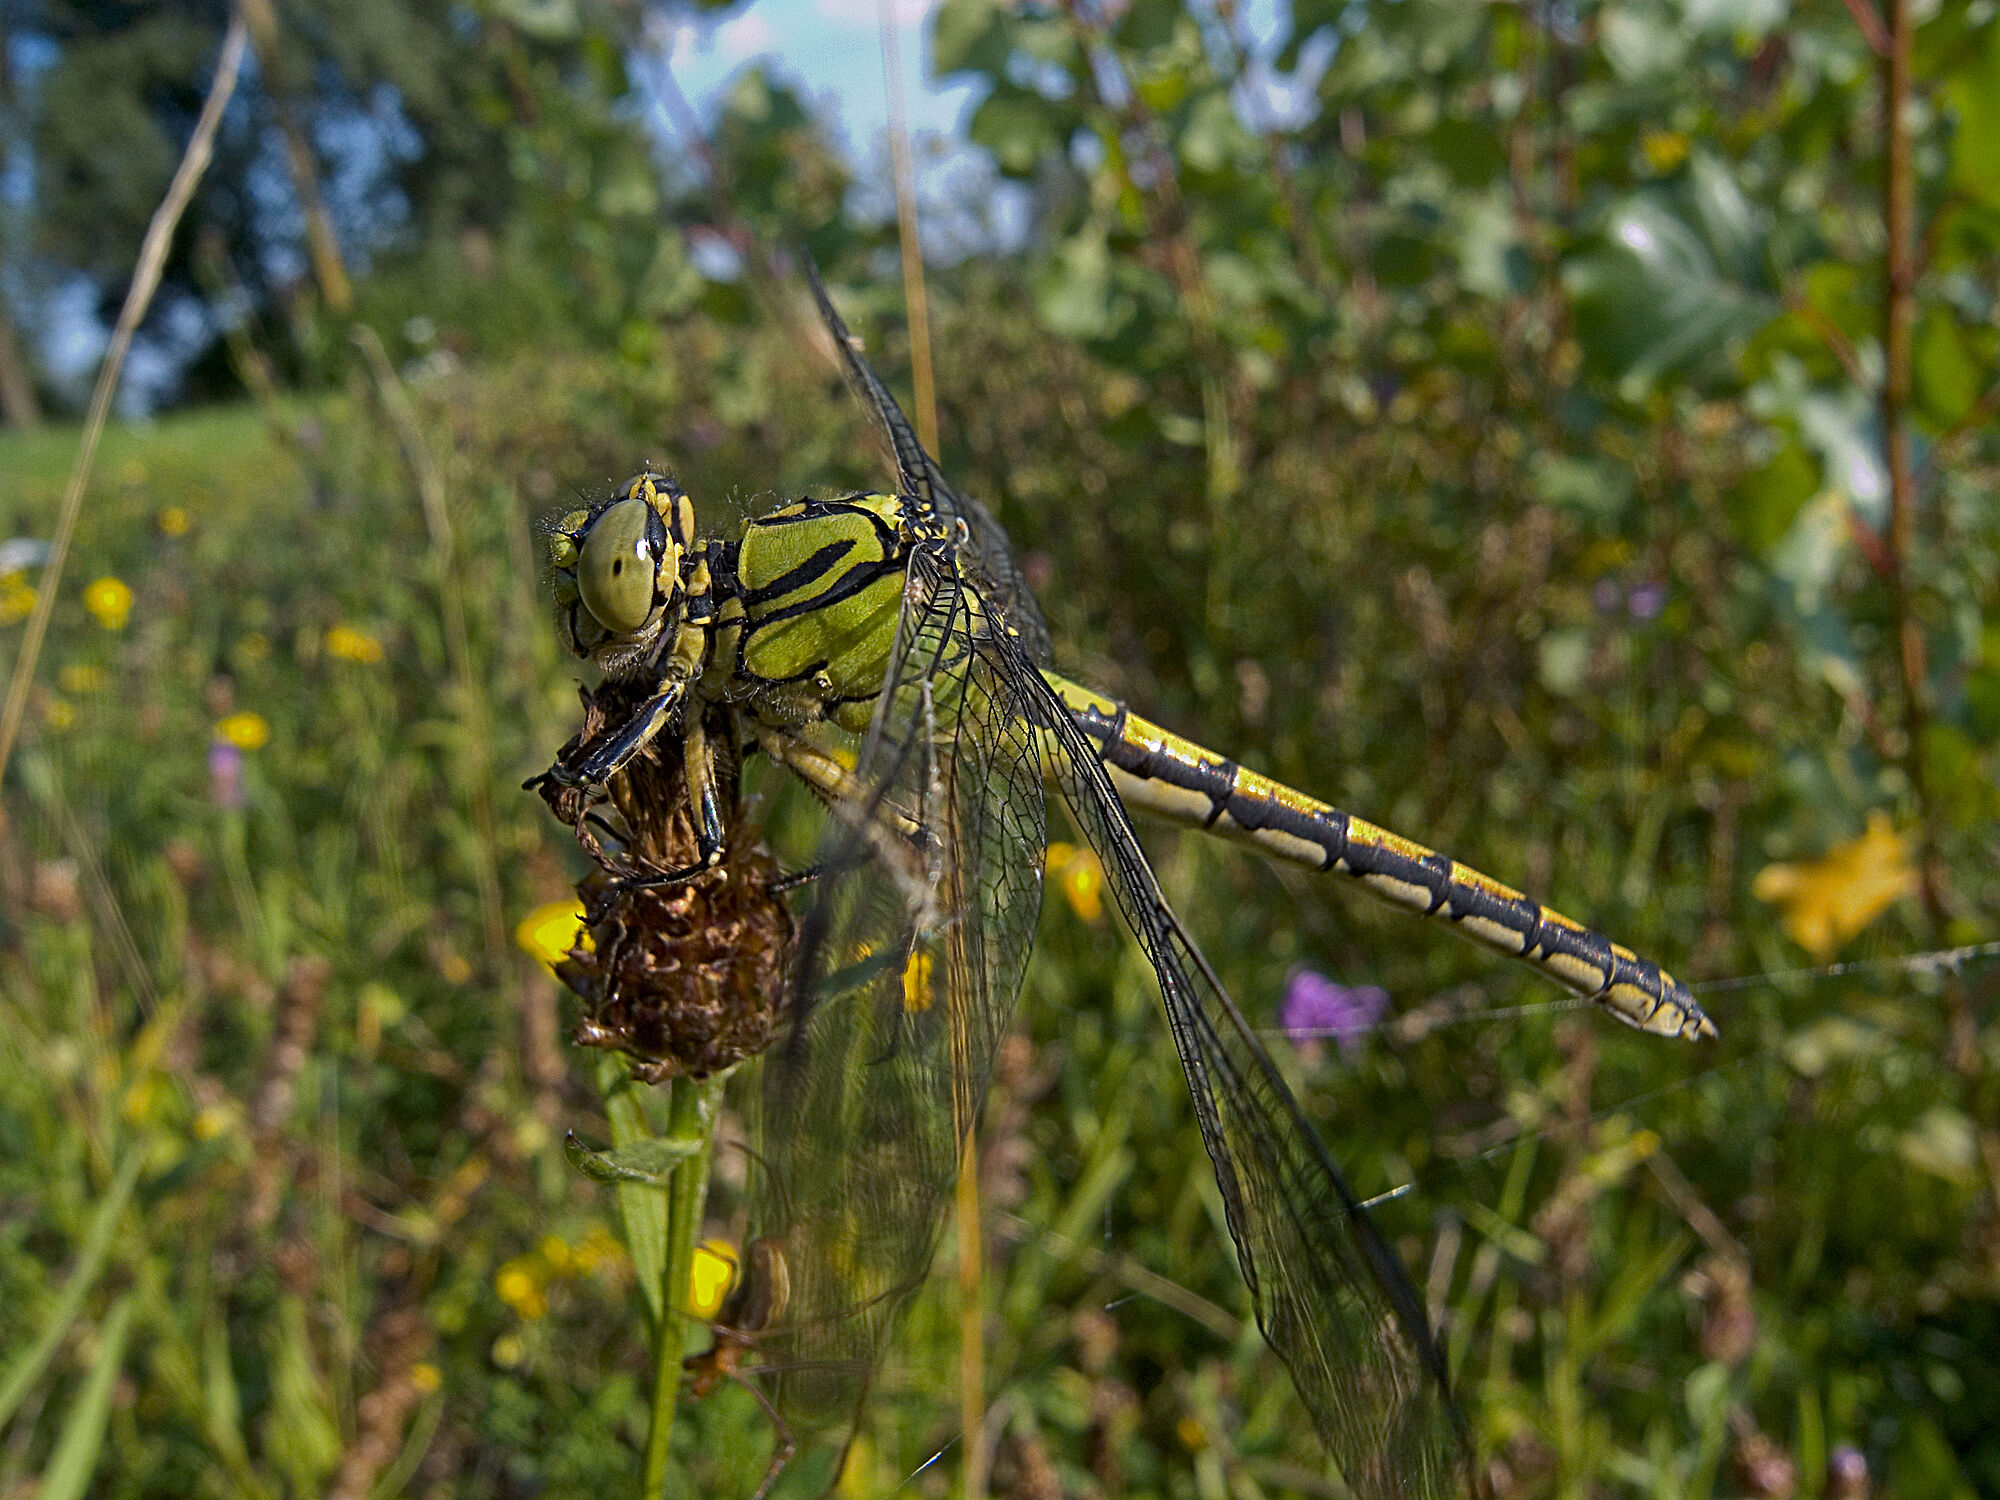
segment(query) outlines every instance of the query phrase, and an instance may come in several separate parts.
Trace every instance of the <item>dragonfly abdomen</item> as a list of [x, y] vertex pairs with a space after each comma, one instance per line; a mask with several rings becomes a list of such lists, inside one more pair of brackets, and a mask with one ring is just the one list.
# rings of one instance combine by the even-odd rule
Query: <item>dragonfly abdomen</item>
[[1693, 1037], [1717, 1035], [1714, 1025], [1688, 991], [1657, 965], [1468, 866], [1261, 775], [1145, 720], [1120, 703], [1047, 673], [1079, 729], [1090, 739], [1128, 807], [1248, 842], [1269, 855], [1311, 868], [1348, 874], [1380, 898], [1419, 915], [1440, 918], [1491, 950], [1531, 962], [1569, 990], [1602, 1005], [1627, 1024], [1658, 1034]]

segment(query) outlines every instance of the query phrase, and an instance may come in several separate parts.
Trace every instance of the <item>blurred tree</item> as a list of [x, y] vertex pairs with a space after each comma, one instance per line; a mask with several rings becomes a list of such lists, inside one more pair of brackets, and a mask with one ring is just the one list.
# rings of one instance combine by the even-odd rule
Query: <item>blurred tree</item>
[[[593, 221], [642, 218], [658, 210], [658, 176], [624, 68], [636, 13], [609, 0], [491, 0], [472, 6], [439, 0], [264, 0], [258, 37], [261, 78], [241, 95], [168, 268], [151, 336], [190, 364], [195, 394], [226, 378], [219, 355], [202, 362], [222, 320], [266, 311], [283, 314], [269, 340], [294, 370], [316, 358], [315, 299], [298, 297], [308, 266], [318, 266], [321, 295], [341, 285], [340, 270], [417, 266], [490, 281], [497, 258], [529, 256], [546, 287], [575, 289], [588, 327], [603, 310]], [[35, 283], [45, 289], [79, 275], [96, 285], [100, 308], [115, 306], [146, 224], [181, 152], [228, 12], [226, 0], [33, 0], [14, 9], [8, 59], [10, 151], [35, 184], [27, 219]], [[195, 264], [195, 244], [221, 247], [225, 274]]]

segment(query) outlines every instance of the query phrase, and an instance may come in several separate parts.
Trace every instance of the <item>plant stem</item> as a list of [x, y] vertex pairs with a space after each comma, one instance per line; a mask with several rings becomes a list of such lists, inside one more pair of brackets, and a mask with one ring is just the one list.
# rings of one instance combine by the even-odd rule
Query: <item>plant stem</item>
[[683, 1078], [672, 1080], [667, 1133], [673, 1139], [699, 1141], [701, 1147], [673, 1172], [667, 1192], [666, 1254], [661, 1276], [660, 1314], [652, 1324], [654, 1385], [645, 1460], [643, 1494], [649, 1498], [664, 1495], [686, 1335], [685, 1310], [696, 1242], [702, 1223], [711, 1157], [711, 1141], [722, 1078], [699, 1081]]
[[1887, 45], [1883, 66], [1885, 131], [1884, 218], [1886, 237], [1883, 335], [1885, 374], [1880, 401], [1890, 492], [1890, 513], [1887, 542], [1891, 596], [1907, 739], [1906, 770], [1920, 819], [1920, 875], [1922, 899], [1934, 929], [1941, 933], [1945, 923], [1935, 826], [1925, 774], [1924, 744], [1928, 705], [1928, 681], [1922, 630], [1910, 607], [1908, 572], [1915, 534], [1915, 480], [1909, 419], [1912, 382], [1915, 300], [1914, 167], [1909, 112], [1912, 89], [1913, 19], [1910, 0], [1888, 0]]
[[128, 291], [97, 377], [79, 450], [70, 472], [31, 613], [19, 646], [0, 719], [0, 778], [4, 776], [18, 732], [98, 446], [131, 344], [157, 290], [176, 228], [210, 162], [215, 135], [237, 81], [248, 40], [241, 12], [232, 15], [210, 90], [174, 176], [147, 229]]

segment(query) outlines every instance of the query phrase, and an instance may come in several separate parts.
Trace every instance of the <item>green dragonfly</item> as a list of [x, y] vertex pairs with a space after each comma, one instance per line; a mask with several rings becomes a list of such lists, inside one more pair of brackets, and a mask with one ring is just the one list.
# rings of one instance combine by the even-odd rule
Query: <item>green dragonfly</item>
[[753, 747], [798, 776], [831, 810], [799, 919], [799, 957], [761, 1083], [761, 1151], [771, 1183], [752, 1230], [786, 1272], [785, 1310], [758, 1337], [779, 1406], [808, 1428], [842, 1421], [858, 1404], [906, 1300], [925, 1274], [1037, 930], [1051, 790], [1095, 847], [1116, 903], [1152, 963], [1258, 1322], [1351, 1487], [1364, 1496], [1462, 1495], [1470, 1486], [1469, 1445], [1422, 1302], [1247, 1021], [1166, 901], [1131, 825], [1136, 811], [1234, 836], [1279, 859], [1338, 874], [1540, 970], [1640, 1030], [1694, 1039], [1716, 1031], [1692, 996], [1656, 965], [1464, 865], [1255, 773], [1054, 672], [1049, 631], [996, 520], [948, 484], [807, 265], [818, 314], [895, 462], [896, 491], [786, 503], [728, 536], [700, 535], [691, 500], [672, 479], [649, 471], [555, 523], [548, 538], [561, 626], [569, 646], [626, 687], [638, 706], [550, 770], [555, 784], [598, 791], [659, 735], [678, 739], [694, 830], [692, 862], [632, 882], [657, 887], [696, 879], [724, 860], [728, 791], [712, 768]]

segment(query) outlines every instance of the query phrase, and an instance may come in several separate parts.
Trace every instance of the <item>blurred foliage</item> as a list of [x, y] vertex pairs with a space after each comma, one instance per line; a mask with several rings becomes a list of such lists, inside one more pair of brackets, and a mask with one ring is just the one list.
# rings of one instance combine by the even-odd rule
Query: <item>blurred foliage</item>
[[[316, 385], [338, 371], [343, 352], [307, 273], [305, 213], [280, 130], [297, 130], [351, 268], [364, 273], [364, 313], [385, 327], [398, 306], [447, 318], [485, 352], [530, 346], [572, 331], [580, 338], [613, 337], [635, 298], [670, 296], [676, 263], [658, 264], [658, 213], [674, 185], [661, 176], [626, 60], [640, 39], [630, 7], [603, 0], [284, 0], [269, 68], [253, 68], [230, 111], [211, 165], [168, 262], [162, 296], [147, 329], [170, 365], [186, 365], [180, 396], [200, 399], [238, 389], [218, 340], [224, 329], [252, 320], [264, 348], [292, 377]], [[35, 187], [16, 231], [0, 239], [16, 288], [48, 294], [79, 275], [97, 288], [104, 320], [113, 317], [149, 218], [177, 164], [204, 95], [230, 7], [221, 0], [31, 0], [0, 17], [0, 146]], [[681, 0], [674, 13], [697, 14], [714, 0]]]
[[[1515, 881], [1714, 990], [1720, 1048], [1681, 1050], [1550, 1003], [1546, 985], [1423, 926], [1190, 837], [1155, 842], [1164, 883], [1234, 991], [1267, 1026], [1294, 964], [1388, 989], [1395, 1011], [1356, 1051], [1284, 1047], [1304, 1100], [1364, 1195], [1414, 1184], [1379, 1213], [1437, 1315], [1501, 1494], [1953, 1496], [2000, 1491], [2000, 969], [1887, 958], [1995, 936], [2000, 540], [1991, 401], [2000, 247], [2000, 25], [1988, 0], [1925, 9], [1915, 44], [1912, 539], [1890, 550], [1880, 61], [1848, 7], [1634, 0], [1556, 8], [1297, 0], [1285, 36], [1252, 44], [1229, 6], [947, 3], [934, 21], [937, 66], [981, 81], [973, 139], [1032, 205], [1027, 245], [945, 267], [931, 284], [945, 464], [1011, 528], [1073, 672], [1245, 761]], [[611, 1194], [564, 1161], [562, 1132], [611, 1138], [546, 974], [504, 939], [577, 873], [565, 839], [515, 787], [569, 732], [575, 702], [538, 593], [531, 517], [650, 461], [672, 465], [718, 528], [775, 495], [882, 479], [772, 247], [807, 238], [887, 371], [907, 362], [893, 268], [821, 126], [778, 79], [746, 72], [699, 159], [646, 170], [604, 87], [529, 68], [537, 109], [464, 116], [517, 186], [479, 235], [429, 235], [359, 289], [416, 394], [455, 540], [442, 550], [373, 389], [186, 418], [108, 440], [74, 575], [129, 587], [123, 626], [67, 590], [7, 805], [0, 967], [0, 1493], [90, 1481], [101, 1494], [607, 1494], [635, 1472], [649, 1372]], [[997, 1493], [1336, 1493], [1280, 1371], [1249, 1331], [1214, 1189], [1143, 963], [1085, 903], [1051, 900], [983, 1147]], [[849, 1490], [954, 1484], [952, 1290], [920, 1297], [877, 1396]], [[697, 1493], [748, 1494], [769, 1432], [746, 1393], [719, 1391], [676, 1434]], [[40, 530], [70, 449], [56, 433], [0, 447], [0, 533]], [[764, 786], [772, 840], [802, 860], [812, 809]], [[744, 1165], [722, 1152], [711, 1227], [729, 1238]], [[439, 624], [447, 582], [466, 602], [467, 668]], [[515, 47], [556, 46], [526, 22], [581, 11], [513, 5]], [[815, 1494], [831, 1461], [808, 1453], [779, 1493]], [[1933, 908], [1907, 896], [1906, 854], [1939, 874]], [[1922, 673], [1899, 656], [1898, 566]], [[1844, 972], [1787, 974], [1824, 951]]]

